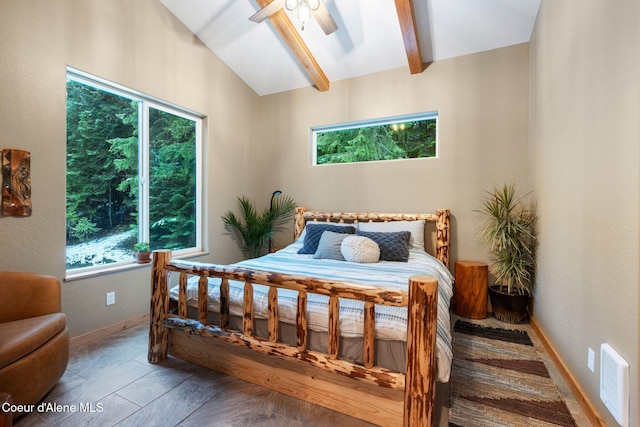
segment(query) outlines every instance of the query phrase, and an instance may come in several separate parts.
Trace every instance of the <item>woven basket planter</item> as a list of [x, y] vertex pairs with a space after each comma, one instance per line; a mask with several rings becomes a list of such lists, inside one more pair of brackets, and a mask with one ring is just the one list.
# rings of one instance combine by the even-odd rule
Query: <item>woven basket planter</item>
[[500, 292], [498, 286], [489, 286], [489, 295], [494, 315], [497, 319], [506, 323], [518, 323], [526, 319], [527, 313], [527, 308], [531, 297], [529, 294], [525, 295], [514, 295]]

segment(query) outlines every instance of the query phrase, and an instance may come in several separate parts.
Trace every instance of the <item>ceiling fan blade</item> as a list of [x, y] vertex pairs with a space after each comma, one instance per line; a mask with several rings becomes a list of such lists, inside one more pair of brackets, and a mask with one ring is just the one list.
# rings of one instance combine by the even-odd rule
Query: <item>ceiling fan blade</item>
[[334, 32], [338, 29], [337, 25], [331, 15], [329, 11], [324, 4], [322, 0], [320, 0], [318, 9], [313, 12], [314, 17], [326, 35], [328, 35]]
[[263, 21], [279, 10], [283, 8], [286, 0], [274, 0], [272, 1], [249, 18], [249, 20], [254, 22], [259, 23]]

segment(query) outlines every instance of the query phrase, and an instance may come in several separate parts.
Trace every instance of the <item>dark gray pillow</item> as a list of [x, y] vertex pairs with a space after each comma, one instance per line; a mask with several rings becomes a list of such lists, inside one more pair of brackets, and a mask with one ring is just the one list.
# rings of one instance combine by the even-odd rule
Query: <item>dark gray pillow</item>
[[338, 233], [353, 234], [355, 233], [355, 227], [351, 226], [339, 226], [328, 223], [307, 223], [305, 231], [305, 235], [302, 248], [298, 250], [297, 254], [314, 254], [317, 250], [319, 241], [323, 232], [326, 231], [330, 231]]
[[344, 261], [345, 259], [341, 251], [341, 245], [343, 240], [352, 234], [344, 233], [338, 233], [331, 231], [324, 231], [320, 238], [317, 249], [313, 256], [314, 258], [321, 259], [331, 259]]
[[380, 249], [380, 260], [391, 261], [408, 262], [409, 254], [409, 245], [411, 234], [409, 231], [390, 232], [372, 232], [358, 231], [358, 235], [370, 238], [377, 243]]

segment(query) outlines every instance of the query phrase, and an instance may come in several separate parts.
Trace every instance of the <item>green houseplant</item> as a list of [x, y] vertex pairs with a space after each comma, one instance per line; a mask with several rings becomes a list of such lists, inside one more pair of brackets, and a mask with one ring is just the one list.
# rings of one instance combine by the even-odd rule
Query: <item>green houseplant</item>
[[150, 244], [147, 242], [137, 242], [133, 248], [136, 253], [137, 257], [137, 263], [140, 264], [148, 263], [152, 260], [150, 258], [151, 254], [150, 249]]
[[480, 238], [490, 254], [489, 268], [496, 281], [495, 285], [489, 287], [489, 293], [495, 317], [509, 323], [521, 322], [526, 316], [526, 309], [532, 294], [533, 278], [536, 266], [537, 232], [537, 220], [536, 205], [530, 198], [530, 193], [519, 198], [514, 183], [494, 187], [486, 196], [482, 203], [482, 213], [486, 216], [480, 232]]
[[274, 229], [290, 219], [291, 219], [295, 211], [296, 204], [291, 197], [284, 195], [280, 195], [272, 198], [271, 206], [260, 213], [256, 209], [251, 201], [245, 196], [238, 198], [239, 206], [241, 212], [239, 216], [229, 210], [222, 218], [225, 224], [239, 234], [239, 236], [242, 240], [244, 253], [250, 258], [254, 258], [258, 257], [262, 254], [264, 246], [274, 234]]

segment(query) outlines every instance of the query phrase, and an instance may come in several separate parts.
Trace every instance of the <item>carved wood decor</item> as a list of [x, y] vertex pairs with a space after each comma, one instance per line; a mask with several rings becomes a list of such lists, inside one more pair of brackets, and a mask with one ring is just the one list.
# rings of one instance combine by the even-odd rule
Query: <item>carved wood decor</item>
[[9, 216], [30, 216], [32, 212], [31, 193], [30, 154], [28, 151], [13, 149], [4, 149], [2, 152], [2, 176], [3, 180], [2, 195], [2, 214]]
[[[408, 292], [350, 283], [222, 265], [171, 260], [171, 251], [155, 251], [153, 259], [149, 361], [158, 364], [170, 353], [175, 356], [379, 425], [433, 425], [435, 386], [435, 348], [437, 317], [437, 280], [423, 276], [410, 277]], [[407, 365], [405, 374], [374, 365], [375, 304], [408, 307], [407, 344]], [[408, 220], [423, 219], [437, 223], [438, 255], [448, 257], [448, 210], [440, 210], [436, 215], [366, 214], [308, 212], [300, 207], [296, 212], [296, 236], [300, 234], [306, 220], [322, 220], [339, 222]], [[363, 344], [363, 365], [339, 359], [339, 297], [365, 301], [365, 312]], [[328, 346], [325, 353], [307, 349], [307, 329], [306, 308], [308, 292], [329, 296]], [[277, 307], [277, 288], [298, 290], [296, 346], [277, 342], [278, 311]], [[253, 336], [253, 284], [269, 286], [268, 338]], [[228, 279], [245, 283], [243, 325], [243, 331], [229, 329]], [[206, 284], [209, 277], [221, 278], [220, 325], [208, 323]], [[199, 299], [197, 320], [186, 318], [186, 276], [199, 276]], [[168, 314], [169, 272], [179, 272], [179, 290], [178, 315]]]

